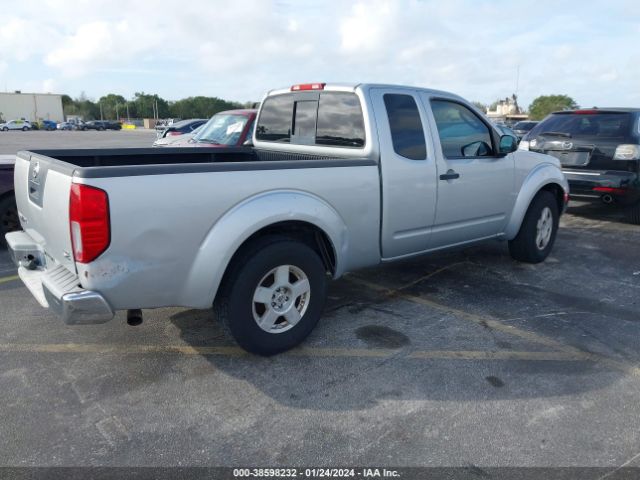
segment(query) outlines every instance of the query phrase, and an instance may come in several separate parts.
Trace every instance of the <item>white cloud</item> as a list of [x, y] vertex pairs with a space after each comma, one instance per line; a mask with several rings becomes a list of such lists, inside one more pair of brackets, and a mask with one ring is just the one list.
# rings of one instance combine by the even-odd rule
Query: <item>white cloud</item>
[[41, 91], [45, 93], [52, 93], [56, 91], [57, 85], [57, 81], [54, 79], [50, 78], [43, 80]]
[[361, 53], [363, 51], [371, 51], [381, 49], [383, 41], [389, 40], [388, 36], [391, 32], [395, 11], [389, 3], [377, 1], [375, 2], [360, 2], [353, 6], [351, 14], [343, 19], [340, 24], [341, 48], [344, 53], [351, 54]]
[[[637, 102], [635, 79], [640, 76], [640, 61], [634, 47], [640, 22], [640, 13], [632, 0], [613, 0], [605, 4], [558, 4], [548, 0], [522, 0], [518, 2], [479, 2], [475, 0], [382, 0], [295, 2], [284, 0], [191, 1], [176, 5], [175, 0], [135, 1], [127, 0], [31, 1], [14, 2], [0, 29], [0, 84], [8, 78], [12, 88], [26, 89], [26, 85], [76, 94], [83, 90], [95, 98], [112, 90], [128, 95], [140, 90], [155, 91], [169, 98], [202, 94], [241, 100], [257, 99], [270, 88], [306, 81], [373, 81], [421, 85], [453, 91], [474, 100], [488, 102], [514, 93], [517, 69], [520, 65], [519, 95], [524, 105], [540, 94], [567, 93], [586, 105]], [[553, 14], [538, 15], [542, 10]]]

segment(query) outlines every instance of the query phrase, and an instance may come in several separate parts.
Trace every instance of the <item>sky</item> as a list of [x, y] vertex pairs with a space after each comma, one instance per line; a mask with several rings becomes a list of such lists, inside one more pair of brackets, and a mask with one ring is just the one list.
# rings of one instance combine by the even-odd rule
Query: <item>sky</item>
[[136, 92], [156, 93], [170, 101], [197, 95], [214, 96], [240, 102], [259, 101], [267, 90], [307, 82], [377, 82], [420, 86], [452, 91], [470, 100], [489, 103], [517, 92], [520, 104], [526, 107], [540, 94], [568, 94], [582, 106], [640, 106], [640, 3], [636, 0], [581, 1], [511, 0], [392, 0], [350, 1], [346, 0], [306, 1], [268, 0], [144, 0], [66, 0], [16, 1], [2, 0], [12, 8], [0, 8], [0, 91], [64, 93], [76, 98], [83, 92], [92, 100], [111, 92], [130, 98]]

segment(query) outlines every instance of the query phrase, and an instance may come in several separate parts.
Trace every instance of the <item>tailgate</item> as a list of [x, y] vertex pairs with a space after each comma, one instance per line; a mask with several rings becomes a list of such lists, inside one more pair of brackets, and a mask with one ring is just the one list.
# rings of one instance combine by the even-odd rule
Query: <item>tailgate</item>
[[46, 156], [28, 152], [19, 152], [16, 159], [14, 177], [16, 201], [22, 229], [44, 250], [48, 264], [52, 260], [64, 266], [70, 271], [75, 272], [75, 264], [73, 260], [71, 238], [69, 223], [69, 206], [70, 192], [74, 169], [73, 165]]
[[542, 149], [543, 153], [551, 155], [560, 160], [562, 166], [567, 166], [574, 167], [578, 166], [583, 167], [589, 165], [595, 147], [591, 144], [578, 144], [578, 142], [565, 140], [559, 141], [548, 141], [543, 144]]

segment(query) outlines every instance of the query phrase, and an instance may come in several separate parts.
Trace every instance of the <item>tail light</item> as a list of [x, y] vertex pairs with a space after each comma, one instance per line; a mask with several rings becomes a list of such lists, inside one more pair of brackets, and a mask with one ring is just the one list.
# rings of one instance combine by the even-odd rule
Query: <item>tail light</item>
[[75, 261], [81, 263], [88, 263], [94, 260], [108, 248], [110, 241], [110, 226], [108, 196], [106, 192], [97, 188], [81, 184], [71, 184], [69, 213], [72, 247]]
[[182, 132], [178, 131], [171, 131], [166, 134], [170, 136], [175, 136], [182, 135]]
[[614, 155], [613, 160], [640, 160], [640, 145], [630, 144], [622, 144], [617, 146]]
[[609, 193], [619, 195], [624, 195], [627, 193], [627, 189], [623, 188], [607, 187], [595, 187], [594, 186], [593, 191], [603, 193]]

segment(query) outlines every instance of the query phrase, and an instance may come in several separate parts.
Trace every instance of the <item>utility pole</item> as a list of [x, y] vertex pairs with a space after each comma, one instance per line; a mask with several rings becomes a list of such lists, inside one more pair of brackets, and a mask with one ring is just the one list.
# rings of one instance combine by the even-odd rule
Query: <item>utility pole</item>
[[119, 105], [116, 101], [115, 107], [116, 113], [116, 121], [119, 121], [119, 111], [118, 109]]
[[100, 112], [100, 119], [102, 122], [103, 118], [103, 113], [102, 102], [99, 102]]
[[127, 121], [130, 123], [129, 106], [128, 101], [126, 104], [127, 117]]
[[517, 67], [516, 84], [514, 96], [514, 100], [516, 108], [516, 113], [521, 113], [520, 108], [517, 102], [519, 86], [519, 76], [520, 66], [518, 63]]

